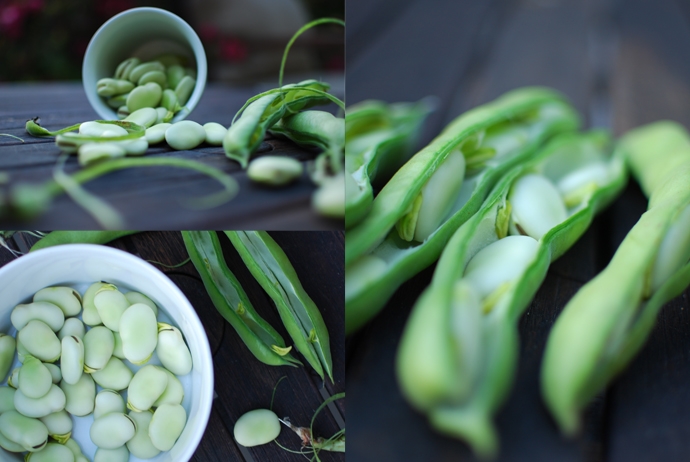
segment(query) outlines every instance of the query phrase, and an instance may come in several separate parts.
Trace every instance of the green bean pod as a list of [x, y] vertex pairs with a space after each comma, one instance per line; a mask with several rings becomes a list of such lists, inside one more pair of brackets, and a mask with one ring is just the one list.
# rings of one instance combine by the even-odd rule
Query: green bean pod
[[[348, 231], [346, 239], [346, 330], [349, 334], [363, 325], [379, 312], [398, 287], [405, 281], [435, 261], [455, 230], [478, 210], [493, 186], [508, 170], [532, 157], [539, 146], [554, 134], [575, 129], [579, 123], [576, 113], [559, 95], [549, 90], [537, 88], [525, 88], [510, 92], [493, 102], [476, 108], [457, 118], [435, 139], [407, 162], [382, 189], [372, 204], [371, 210], [361, 223]], [[435, 181], [435, 177], [458, 176], [447, 168], [449, 160], [462, 164], [462, 159], [456, 158], [458, 151], [465, 157], [466, 176], [456, 197], [446, 194], [450, 186]], [[404, 241], [395, 225], [407, 232], [409, 223], [416, 230], [415, 210], [424, 209], [428, 205], [433, 216], [421, 222], [428, 236], [421, 241]], [[441, 220], [435, 229], [430, 229], [429, 223], [436, 220]], [[431, 192], [426, 205], [421, 194], [425, 192]], [[430, 186], [438, 187], [439, 192], [429, 191]], [[455, 190], [458, 182], [452, 180]], [[451, 208], [443, 214], [449, 203]]]
[[282, 135], [300, 145], [309, 147], [314, 146], [325, 150], [330, 149], [335, 149], [342, 150], [345, 145], [345, 120], [325, 111], [309, 110], [285, 116], [268, 130], [272, 133]]
[[201, 231], [182, 231], [183, 239], [189, 255], [201, 277], [207, 292], [219, 313], [230, 323], [252, 354], [263, 363], [270, 365], [293, 365], [301, 364], [289, 352], [284, 340], [255, 310], [245, 292], [238, 281], [225, 262], [218, 237], [215, 232]]
[[401, 103], [389, 105], [380, 101], [366, 101], [348, 108], [345, 118], [345, 165], [347, 174], [353, 179], [347, 183], [345, 218], [346, 227], [350, 228], [360, 222], [368, 212], [374, 197], [372, 182], [383, 185], [402, 164], [408, 159], [422, 124], [433, 107], [429, 102], [424, 100], [417, 103]]
[[16, 348], [16, 340], [12, 336], [0, 333], [0, 381], [4, 381], [8, 374], [12, 365]]
[[[494, 457], [499, 447], [492, 417], [509, 392], [517, 362], [519, 317], [530, 302], [546, 275], [550, 263], [561, 255], [586, 231], [595, 214], [614, 199], [626, 184], [626, 174], [622, 156], [608, 156], [608, 139], [601, 131], [584, 135], [566, 134], [553, 139], [531, 160], [513, 169], [500, 180], [478, 212], [461, 226], [449, 241], [440, 258], [430, 286], [423, 292], [414, 307], [402, 336], [397, 357], [397, 374], [403, 394], [413, 406], [428, 416], [432, 425], [441, 432], [467, 441], [479, 457]], [[570, 173], [598, 162], [604, 163], [608, 170], [606, 181], [600, 184], [595, 182], [590, 194], [582, 196], [580, 203], [570, 208], [562, 221], [554, 224], [540, 239], [521, 234], [508, 235], [515, 210], [526, 205], [511, 202], [514, 186], [524, 179], [537, 174], [555, 183]], [[532, 208], [541, 208], [542, 216], [537, 218], [552, 223], [547, 201], [527, 203]]]
[[318, 374], [324, 379], [324, 371], [333, 381], [332, 364], [328, 331], [318, 308], [303, 288], [293, 267], [282, 249], [265, 231], [225, 231], [247, 267], [255, 278], [275, 303], [282, 321], [294, 342], [296, 347]]
[[282, 86], [283, 92], [276, 92], [264, 95], [247, 105], [239, 119], [230, 126], [223, 142], [223, 147], [228, 157], [239, 162], [242, 168], [246, 168], [251, 154], [255, 152], [265, 137], [266, 131], [287, 114], [295, 113], [315, 105], [326, 104], [330, 101], [321, 95], [308, 90], [328, 91], [329, 85], [312, 80], [308, 80], [295, 84]]
[[580, 410], [596, 396], [634, 357], [642, 347], [654, 325], [657, 314], [664, 304], [681, 293], [690, 282], [690, 137], [683, 127], [673, 122], [659, 122], [630, 131], [620, 141], [619, 148], [649, 201], [648, 209], [625, 237], [607, 267], [579, 290], [566, 306], [556, 321], [547, 340], [541, 374], [541, 387], [544, 401], [565, 435], [573, 436], [580, 427]]

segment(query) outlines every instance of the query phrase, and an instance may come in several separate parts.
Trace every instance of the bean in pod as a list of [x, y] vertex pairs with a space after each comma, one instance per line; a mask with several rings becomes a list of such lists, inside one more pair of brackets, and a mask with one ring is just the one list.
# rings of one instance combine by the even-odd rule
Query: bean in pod
[[60, 357], [61, 349], [60, 341], [52, 329], [46, 324], [38, 320], [30, 320], [22, 329], [18, 331], [17, 337], [17, 341], [23, 345], [29, 353], [44, 362], [54, 362]]
[[121, 447], [113, 449], [97, 448], [93, 461], [94, 462], [128, 462], [130, 458], [130, 453], [127, 447], [123, 445]]
[[4, 381], [12, 365], [14, 358], [14, 354], [16, 350], [16, 340], [12, 336], [0, 333], [0, 381]]
[[71, 414], [77, 416], [84, 416], [89, 414], [93, 411], [95, 403], [96, 387], [93, 379], [90, 374], [84, 373], [80, 378], [76, 384], [67, 384], [64, 380], [60, 383], [60, 387], [64, 392], [66, 399], [65, 409]]
[[97, 419], [107, 414], [115, 412], [118, 413], [126, 413], [126, 406], [123, 397], [117, 391], [110, 389], [104, 389], [95, 396], [94, 419]]
[[30, 398], [23, 394], [20, 388], [16, 390], [14, 398], [14, 404], [17, 411], [23, 415], [28, 417], [37, 418], [44, 417], [48, 415], [65, 409], [66, 405], [66, 396], [62, 389], [51, 382], [49, 390], [45, 395], [39, 398]]
[[122, 314], [130, 305], [125, 296], [112, 284], [109, 284], [100, 288], [97, 292], [94, 298], [94, 304], [104, 325], [113, 332], [119, 332], [119, 324]]
[[68, 287], [49, 287], [40, 290], [34, 295], [33, 300], [34, 302], [43, 301], [53, 303], [62, 309], [66, 318], [78, 315], [82, 309], [81, 303], [82, 299], [80, 294], [72, 288]]
[[152, 444], [158, 449], [162, 451], [168, 451], [172, 448], [184, 429], [186, 422], [186, 412], [182, 406], [178, 404], [163, 404], [156, 409], [150, 422], [148, 432]]
[[104, 326], [96, 326], [89, 330], [85, 335], [83, 340], [84, 346], [84, 372], [91, 373], [103, 369], [106, 365], [111, 357], [114, 350], [114, 339], [112, 331]]
[[88, 121], [81, 124], [79, 128], [79, 133], [88, 136], [101, 137], [107, 132], [113, 133], [112, 137], [113, 136], [123, 136], [128, 134], [127, 130], [123, 128], [116, 125], [110, 124], [101, 123], [96, 121]]
[[116, 449], [126, 444], [134, 435], [136, 431], [136, 424], [132, 418], [122, 413], [111, 413], [94, 420], [89, 432], [91, 440], [94, 444], [100, 448], [109, 449]]
[[46, 366], [38, 359], [32, 356], [27, 356], [19, 370], [19, 379], [18, 388], [27, 398], [40, 398], [46, 395], [50, 389], [52, 384], [52, 375]]
[[154, 415], [153, 412], [148, 411], [144, 412], [137, 412], [131, 411], [127, 414], [136, 422], [136, 432], [133, 438], [126, 443], [127, 448], [133, 456], [143, 459], [149, 459], [158, 455], [162, 451], [153, 444], [149, 435], [149, 427]]
[[39, 420], [45, 424], [48, 430], [49, 436], [61, 444], [65, 444], [68, 439], [70, 439], [73, 428], [73, 423], [69, 414], [64, 410], [62, 410], [40, 418]]
[[120, 322], [120, 329], [119, 333], [122, 341], [123, 354], [132, 364], [140, 365], [148, 361], [156, 348], [158, 336], [158, 324], [154, 312], [148, 305], [141, 303], [130, 305], [122, 315]]
[[16, 410], [14, 405], [14, 401], [15, 389], [11, 387], [7, 386], [0, 386], [0, 414], [1, 414], [10, 410]]
[[45, 447], [48, 441], [48, 431], [45, 425], [39, 420], [25, 416], [16, 411], [9, 411], [0, 415], [0, 432], [6, 439], [19, 445], [27, 451], [32, 452], [39, 451]]
[[63, 380], [67, 383], [73, 385], [79, 381], [84, 370], [84, 360], [85, 358], [84, 343], [79, 337], [73, 336], [68, 336], [62, 339], [61, 371]]
[[233, 431], [235, 439], [241, 445], [247, 447], [251, 447], [268, 443], [276, 439], [280, 433], [281, 428], [279, 420], [277, 416], [273, 411], [266, 409], [257, 409], [243, 414], [235, 423]]
[[192, 368], [192, 360], [190, 352], [179, 329], [166, 323], [158, 323], [158, 342], [156, 348], [157, 354], [163, 366], [175, 374], [182, 376], [188, 374]]
[[141, 412], [149, 410], [153, 404], [164, 392], [168, 383], [168, 378], [165, 372], [161, 368], [151, 365], [146, 365], [134, 374], [128, 387], [128, 393], [127, 408], [137, 412]]
[[514, 183], [509, 199], [512, 209], [511, 231], [515, 234], [525, 234], [538, 240], [552, 228], [566, 219], [568, 215], [564, 201], [559, 191], [553, 183], [543, 175], [535, 174], [529, 174], [523, 176]]
[[102, 387], [115, 390], [122, 390], [128, 387], [133, 377], [134, 373], [125, 365], [123, 361], [113, 355], [109, 360], [105, 367], [98, 371], [91, 373], [91, 375], [95, 382]]
[[174, 150], [187, 150], [195, 148], [205, 141], [206, 137], [206, 133], [203, 127], [194, 121], [184, 120], [173, 124], [165, 131], [165, 140]]
[[252, 161], [247, 170], [247, 176], [253, 181], [271, 186], [282, 186], [295, 181], [301, 177], [303, 170], [302, 164], [297, 160], [289, 157], [281, 156], [263, 156]]

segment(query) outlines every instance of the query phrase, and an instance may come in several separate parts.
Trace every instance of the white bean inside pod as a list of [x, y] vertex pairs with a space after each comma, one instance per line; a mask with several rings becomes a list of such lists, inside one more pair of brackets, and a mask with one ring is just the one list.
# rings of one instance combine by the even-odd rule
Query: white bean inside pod
[[268, 443], [277, 438], [280, 433], [280, 423], [278, 417], [273, 411], [266, 409], [256, 409], [243, 414], [236, 422], [233, 430], [235, 439], [240, 445], [247, 447], [251, 447]]
[[50, 442], [41, 451], [32, 453], [31, 452], [24, 462], [74, 462], [75, 458], [73, 452], [68, 448], [62, 444], [58, 443]]
[[154, 446], [162, 451], [167, 451], [172, 448], [184, 429], [186, 422], [186, 412], [182, 406], [178, 404], [164, 404], [157, 408], [149, 425], [149, 436]]
[[111, 330], [103, 326], [97, 326], [90, 329], [85, 335], [83, 340], [85, 353], [84, 362], [84, 368], [85, 372], [90, 373], [100, 370], [105, 367], [112, 355], [114, 350], [114, 338]]
[[20, 389], [16, 390], [14, 398], [14, 404], [17, 411], [23, 415], [28, 417], [37, 418], [44, 417], [55, 412], [65, 409], [66, 403], [66, 397], [64, 392], [56, 384], [52, 384], [47, 394], [39, 398], [30, 398], [23, 394]]
[[137, 412], [141, 412], [149, 410], [157, 399], [163, 394], [168, 383], [168, 376], [158, 367], [152, 365], [148, 365], [143, 367], [135, 373], [128, 387], [128, 393], [127, 408]]
[[551, 229], [567, 219], [568, 214], [562, 198], [558, 190], [549, 179], [541, 175], [535, 174], [527, 174], [516, 180], [510, 191], [509, 198], [512, 208], [511, 230], [513, 234], [525, 234], [538, 240]]
[[44, 301], [52, 303], [58, 306], [64, 313], [65, 317], [77, 316], [81, 311], [82, 307], [81, 302], [81, 296], [74, 288], [59, 286], [57, 287], [50, 287], [39, 290], [33, 297], [33, 302]]
[[94, 418], [97, 419], [107, 414], [115, 412], [118, 413], [126, 413], [126, 407], [123, 397], [117, 391], [110, 389], [104, 389], [97, 394], [95, 399]]
[[456, 147], [433, 173], [426, 183], [406, 214], [396, 225], [400, 237], [404, 240], [422, 242], [437, 229], [449, 213], [462, 186], [466, 164], [464, 155], [460, 149]]
[[61, 444], [65, 444], [68, 439], [70, 439], [73, 427], [73, 423], [69, 414], [64, 410], [62, 410], [40, 418], [40, 420], [46, 425], [50, 437], [54, 439]]
[[12, 366], [14, 355], [16, 348], [16, 341], [14, 337], [4, 334], [0, 334], [0, 382], [5, 379]]
[[157, 354], [163, 366], [173, 373], [180, 376], [188, 374], [192, 368], [192, 360], [190, 352], [179, 329], [166, 323], [158, 323], [158, 343], [156, 349]]
[[78, 382], [84, 370], [84, 362], [85, 354], [83, 341], [79, 337], [73, 336], [67, 336], [62, 339], [62, 348], [61, 365], [62, 377], [65, 382], [72, 385]]
[[506, 287], [514, 282], [534, 259], [538, 250], [538, 242], [530, 236], [507, 236], [488, 245], [475, 254], [466, 266], [464, 277], [477, 292], [482, 300], [484, 300], [498, 290]]
[[593, 194], [599, 188], [605, 185], [609, 182], [610, 174], [609, 169], [607, 164], [601, 161], [596, 161], [579, 168], [563, 176], [557, 183], [557, 187], [567, 207], [573, 207], [581, 203]]
[[126, 445], [131, 454], [141, 459], [149, 459], [158, 455], [161, 451], [155, 446], [153, 444], [149, 435], [149, 427], [154, 413], [149, 411], [143, 412], [138, 412], [130, 411], [128, 415], [135, 421], [137, 426], [135, 435], [132, 439], [128, 441]]
[[138, 303], [142, 303], [149, 306], [153, 311], [156, 317], [158, 314], [158, 308], [156, 304], [148, 297], [140, 292], [130, 291], [125, 294], [126, 299], [130, 302], [130, 306]]
[[122, 127], [112, 124], [105, 124], [94, 121], [89, 121], [81, 124], [79, 128], [79, 133], [84, 135], [98, 137], [102, 136], [104, 132], [109, 131], [115, 132], [114, 136], [123, 136], [128, 134], [127, 130]]
[[11, 387], [7, 386], [0, 386], [0, 414], [1, 414], [10, 410], [16, 410], [14, 406], [14, 399], [15, 389]]
[[128, 388], [134, 374], [119, 358], [112, 356], [104, 368], [91, 374], [92, 377], [100, 387], [116, 390], [122, 390]]
[[91, 326], [96, 326], [102, 324], [102, 320], [94, 303], [94, 298], [99, 290], [107, 286], [112, 286], [115, 290], [116, 287], [105, 282], [96, 282], [89, 287], [84, 294], [83, 301], [83, 308], [82, 319], [85, 324]]
[[68, 384], [63, 380], [60, 384], [61, 389], [63, 390], [66, 397], [65, 409], [74, 416], [85, 416], [93, 412], [95, 403], [96, 387], [93, 379], [90, 374], [82, 374], [79, 380], [76, 384]]
[[128, 462], [130, 455], [129, 451], [127, 447], [123, 445], [123, 446], [113, 449], [98, 448], [96, 452], [94, 457], [93, 462]]
[[653, 293], [690, 259], [690, 205], [686, 205], [678, 214], [669, 227], [661, 243], [653, 265], [651, 287]]
[[36, 399], [46, 395], [50, 389], [52, 384], [52, 375], [48, 369], [39, 359], [32, 356], [27, 356], [19, 371], [19, 378], [18, 389], [27, 397]]
[[29, 353], [44, 362], [54, 362], [60, 357], [61, 351], [61, 345], [60, 341], [53, 330], [46, 324], [38, 320], [31, 320], [22, 329], [18, 331], [17, 339]]
[[136, 431], [136, 425], [132, 418], [122, 413], [111, 413], [94, 420], [90, 430], [90, 437], [93, 443], [100, 448], [109, 449], [116, 449], [126, 444], [134, 435]]
[[65, 316], [63, 311], [55, 304], [48, 302], [33, 302], [33, 303], [17, 305], [13, 310], [10, 317], [12, 324], [17, 330], [21, 330], [30, 320], [40, 320], [50, 327], [54, 332], [58, 332], [63, 326], [65, 322]]
[[129, 306], [122, 315], [120, 322], [120, 329], [119, 333], [122, 341], [123, 354], [128, 360], [134, 364], [139, 365], [146, 363], [151, 357], [156, 348], [158, 337], [158, 325], [156, 317], [153, 311], [147, 304], [140, 303]]
[[83, 339], [85, 335], [86, 331], [84, 324], [79, 318], [73, 318], [75, 317], [66, 319], [64, 324], [58, 333], [58, 337], [61, 341], [65, 337], [70, 336], [74, 336]]
[[184, 389], [182, 384], [177, 377], [165, 368], [159, 368], [164, 371], [168, 377], [168, 383], [166, 388], [162, 395], [153, 403], [153, 407], [158, 407], [163, 404], [181, 404], [184, 397]]
[[44, 448], [48, 440], [48, 431], [45, 425], [39, 420], [25, 416], [16, 411], [9, 411], [0, 415], [0, 433], [9, 440], [23, 447], [25, 451], [34, 452], [39, 451]]
[[94, 304], [104, 325], [114, 332], [119, 332], [119, 323], [123, 312], [131, 305], [125, 297], [113, 284], [108, 284], [98, 290], [94, 298]]

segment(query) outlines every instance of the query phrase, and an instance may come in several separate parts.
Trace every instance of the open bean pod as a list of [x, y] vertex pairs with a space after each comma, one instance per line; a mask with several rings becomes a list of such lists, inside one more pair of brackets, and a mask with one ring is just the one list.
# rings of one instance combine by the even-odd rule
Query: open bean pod
[[[611, 157], [607, 148], [609, 141], [602, 132], [593, 132], [585, 135], [565, 134], [554, 139], [531, 160], [511, 170], [495, 187], [478, 212], [461, 226], [449, 241], [440, 258], [431, 283], [416, 303], [403, 333], [397, 359], [397, 374], [404, 395], [413, 406], [428, 416], [432, 425], [441, 432], [466, 440], [478, 456], [494, 456], [498, 449], [498, 441], [492, 418], [510, 389], [517, 361], [519, 317], [530, 302], [545, 277], [550, 263], [564, 253], [586, 230], [596, 213], [609, 203], [623, 190], [627, 177], [621, 155]], [[536, 174], [545, 181], [557, 183], [560, 178], [581, 168], [586, 168], [594, 162], [603, 162], [608, 171], [607, 180], [600, 184], [596, 183], [589, 194], [556, 223], [550, 201], [564, 201], [557, 190], [553, 189], [556, 196], [525, 204], [513, 204], [515, 187]], [[525, 205], [533, 208], [530, 219], [550, 224], [551, 228], [537, 239], [521, 233], [510, 234], [510, 222]], [[530, 182], [526, 187], [540, 187]]]
[[215, 232], [201, 231], [183, 231], [182, 235], [189, 255], [201, 277], [205, 287], [217, 310], [232, 326], [254, 356], [263, 363], [271, 365], [293, 365], [301, 364], [289, 352], [290, 348], [286, 347], [284, 339], [257, 313], [239, 282], [229, 269], [224, 259], [218, 237]]
[[553, 327], [547, 341], [541, 373], [541, 387], [545, 402], [564, 434], [573, 436], [580, 428], [580, 410], [588, 403], [634, 358], [651, 332], [658, 312], [665, 303], [680, 294], [690, 283], [690, 145], [690, 137], [682, 126], [671, 122], [659, 122], [630, 131], [620, 141], [619, 148], [649, 200], [648, 209], [628, 233], [606, 268], [579, 290], [566, 306]]
[[324, 371], [333, 381], [332, 364], [328, 331], [318, 308], [303, 288], [298, 276], [281, 247], [264, 231], [225, 231], [227, 235], [254, 277], [273, 300], [283, 323], [294, 342], [296, 347], [318, 374], [324, 379]]
[[329, 100], [325, 97], [308, 90], [312, 89], [324, 92], [329, 89], [329, 85], [313, 80], [307, 80], [296, 84], [286, 85], [278, 91], [264, 95], [247, 105], [239, 119], [230, 126], [223, 141], [223, 148], [228, 157], [239, 162], [242, 168], [246, 168], [251, 154], [255, 152], [263, 140], [267, 131], [284, 116], [317, 105], [328, 104]]
[[368, 212], [374, 197], [372, 183], [377, 182], [381, 187], [409, 157], [422, 124], [432, 108], [428, 101], [424, 100], [417, 103], [387, 104], [380, 101], [366, 101], [348, 108], [345, 117], [345, 165], [346, 173], [353, 181], [346, 181], [346, 206], [345, 211], [346, 227], [350, 228], [360, 222]]
[[[477, 211], [495, 184], [508, 170], [532, 157], [545, 140], [558, 133], [575, 129], [579, 123], [576, 113], [559, 95], [549, 90], [537, 88], [525, 88], [510, 92], [495, 101], [471, 110], [451, 122], [438, 137], [409, 160], [382, 189], [374, 200], [369, 214], [356, 226], [350, 229], [346, 236], [346, 331], [351, 333], [374, 317], [402, 283], [435, 261], [454, 232]], [[457, 172], [466, 171], [464, 180]]]

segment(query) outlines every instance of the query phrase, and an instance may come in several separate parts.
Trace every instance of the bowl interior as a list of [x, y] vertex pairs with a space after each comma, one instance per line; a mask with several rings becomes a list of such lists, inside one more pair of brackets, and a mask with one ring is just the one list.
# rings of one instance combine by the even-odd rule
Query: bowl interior
[[[190, 303], [173, 282], [150, 264], [126, 252], [103, 246], [83, 244], [59, 246], [38, 251], [22, 257], [0, 268], [0, 292], [3, 296], [0, 306], [0, 331], [17, 334], [10, 321], [11, 310], [19, 303], [30, 301], [34, 293], [45, 287], [59, 285], [71, 286], [83, 293], [90, 284], [97, 281], [111, 282], [124, 292], [134, 290], [143, 293], [153, 300], [159, 308], [159, 321], [170, 322], [182, 331], [193, 358], [193, 368], [191, 373], [179, 378], [185, 390], [185, 396], [182, 404], [187, 413], [187, 423], [182, 434], [172, 449], [150, 460], [162, 462], [184, 461], [191, 458], [204, 432], [210, 413], [213, 391], [213, 369], [210, 348], [203, 327]], [[96, 449], [89, 437], [89, 429], [93, 419], [92, 415], [84, 417], [73, 417], [74, 427], [73, 436], [86, 456], [92, 459]], [[0, 455], [9, 456], [9, 460], [22, 461], [22, 456], [1, 451]], [[150, 363], [160, 364], [155, 354]], [[130, 460], [141, 460], [132, 456]], [[132, 371], [139, 368], [132, 366]]]
[[85, 54], [82, 69], [83, 86], [89, 102], [100, 117], [106, 120], [118, 120], [117, 113], [96, 92], [96, 84], [101, 78], [112, 77], [119, 63], [130, 57], [137, 57], [144, 61], [149, 60], [166, 53], [173, 53], [187, 57], [196, 69], [196, 86], [185, 107], [174, 116], [173, 122], [184, 119], [198, 103], [204, 90], [207, 76], [207, 63], [202, 43], [192, 28], [181, 18], [165, 10], [146, 7], [127, 10], [115, 16], [102, 25], [92, 38]]

